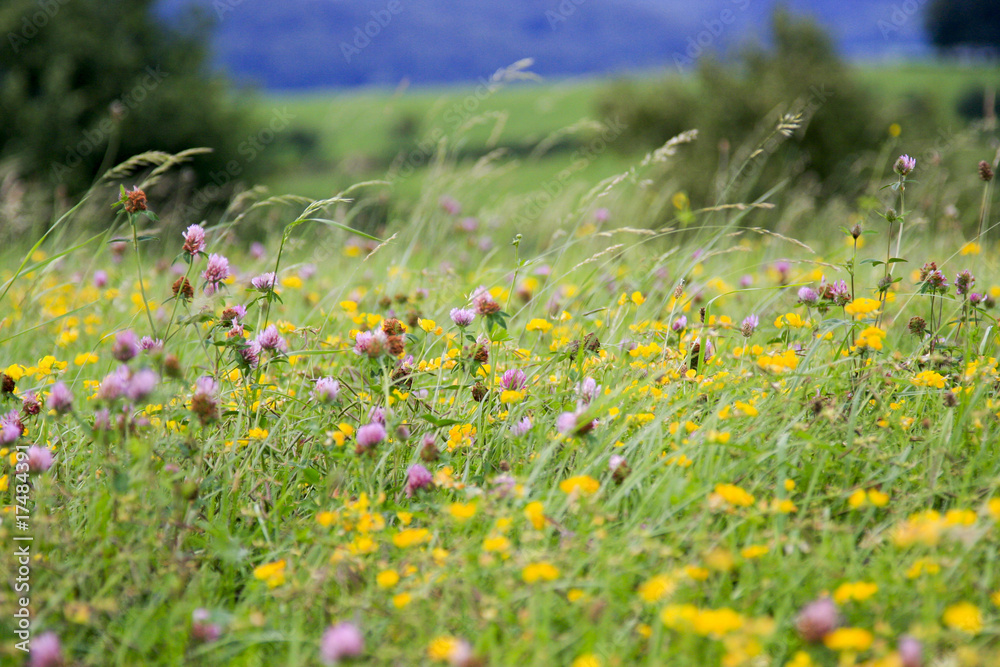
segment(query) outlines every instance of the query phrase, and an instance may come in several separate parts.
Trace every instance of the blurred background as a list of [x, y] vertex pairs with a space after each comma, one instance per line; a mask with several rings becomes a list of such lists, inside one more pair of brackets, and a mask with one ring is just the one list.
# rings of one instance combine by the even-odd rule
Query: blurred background
[[[559, 192], [615, 175], [681, 132], [697, 128], [699, 140], [684, 148], [684, 170], [657, 175], [675, 211], [738, 197], [750, 200], [788, 180], [822, 203], [837, 199], [854, 207], [872, 179], [870, 154], [891, 149], [914, 154], [923, 163], [990, 157], [996, 149], [997, 85], [1000, 81], [1000, 9], [995, 0], [711, 0], [695, 3], [678, 0], [511, 0], [507, 2], [424, 0], [5, 0], [0, 9], [0, 221], [5, 234], [36, 234], [87, 192], [116, 187], [122, 179], [100, 179], [111, 167], [146, 150], [177, 152], [200, 146], [212, 149], [187, 160], [148, 193], [167, 225], [184, 226], [218, 214], [243, 192], [328, 197], [359, 181], [386, 181], [360, 190], [348, 216], [354, 225], [371, 230], [410, 215], [432, 189], [435, 200], [464, 182], [463, 203], [485, 210], [501, 195], [523, 194], [526, 207], [542, 185]], [[748, 177], [731, 178], [733, 166], [763, 145], [769, 158]], [[799, 118], [789, 141], [766, 142], [781, 115]], [[266, 232], [274, 220], [249, 218], [241, 235], [249, 240]], [[469, 185], [488, 164], [491, 170], [488, 188]]]

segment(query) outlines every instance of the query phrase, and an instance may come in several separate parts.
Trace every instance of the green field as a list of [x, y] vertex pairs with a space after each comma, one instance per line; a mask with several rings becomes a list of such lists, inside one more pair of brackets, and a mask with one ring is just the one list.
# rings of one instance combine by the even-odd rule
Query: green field
[[[571, 163], [573, 145], [557, 144], [557, 149], [532, 156], [531, 149], [546, 140], [575, 139], [585, 143], [595, 132], [595, 123], [600, 123], [599, 99], [607, 92], [610, 80], [586, 79], [557, 82], [527, 81], [499, 84], [493, 93], [485, 87], [401, 88], [397, 90], [270, 95], [261, 102], [262, 113], [273, 108], [287, 108], [295, 117], [291, 127], [317, 137], [316, 159], [284, 163], [281, 170], [265, 182], [273, 192], [289, 192], [322, 198], [362, 180], [386, 178], [394, 159], [416, 143], [442, 137], [443, 143], [432, 142], [449, 157], [469, 162], [496, 149], [520, 152], [508, 157], [519, 161], [519, 168], [502, 182], [503, 192], [528, 193], [538, 181], [551, 177]], [[905, 101], [920, 96], [931, 98], [944, 119], [942, 129], [959, 127], [963, 122], [954, 111], [959, 99], [977, 86], [1000, 83], [994, 68], [927, 63], [855, 67], [854, 72], [860, 82], [887, 105], [898, 110], [898, 122], [906, 127], [908, 117], [922, 110]], [[606, 151], [589, 165], [583, 178], [594, 183], [617, 172], [639, 157], [618, 146]], [[425, 169], [416, 169], [416, 177], [397, 184], [396, 196], [405, 202], [419, 199]], [[637, 90], [655, 90], [661, 80], [678, 80], [676, 73], [634, 82]], [[398, 128], [407, 124], [412, 128], [411, 142], [402, 146]], [[687, 84], [696, 90], [697, 82], [690, 79]]]

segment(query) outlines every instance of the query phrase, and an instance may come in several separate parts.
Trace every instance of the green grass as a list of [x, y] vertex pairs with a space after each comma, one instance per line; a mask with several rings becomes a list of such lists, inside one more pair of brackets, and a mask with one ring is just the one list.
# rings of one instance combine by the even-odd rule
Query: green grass
[[[977, 201], [985, 187], [974, 175], [920, 159], [900, 198], [889, 177], [871, 187], [873, 202], [818, 201], [806, 183], [775, 193], [771, 199], [691, 212], [663, 183], [685, 168], [683, 153], [650, 163], [605, 151], [547, 198], [535, 197], [571, 161], [563, 152], [540, 161], [502, 157], [477, 168], [452, 154], [400, 184], [415, 195], [410, 212], [368, 240], [327, 221], [351, 222], [341, 200], [312, 203], [294, 196], [264, 200], [207, 222], [207, 252], [229, 256], [234, 278], [212, 295], [204, 292], [205, 255], [186, 262], [179, 232], [193, 221], [138, 219], [138, 231], [159, 237], [117, 250], [106, 241], [133, 234], [102, 200], [72, 212], [34, 253], [9, 245], [0, 279], [0, 369], [16, 386], [0, 398], [26, 428], [4, 451], [0, 569], [15, 578], [14, 537], [31, 536], [30, 603], [33, 641], [55, 632], [68, 665], [318, 665], [327, 628], [352, 622], [365, 640], [358, 664], [621, 665], [898, 665], [897, 642], [907, 634], [922, 641], [925, 664], [996, 665], [1000, 640], [1000, 372], [995, 306], [974, 307], [952, 287], [932, 298], [914, 271], [934, 260], [950, 284], [968, 268], [981, 295], [1000, 296], [996, 207], [977, 254], [956, 220], [933, 214], [954, 201]], [[837, 598], [842, 628], [811, 644], [800, 629], [799, 610], [826, 594]], [[878, 215], [889, 205], [904, 213], [906, 222], [886, 304], [876, 289], [898, 230]], [[800, 287], [821, 285], [845, 279], [853, 305], [803, 306]], [[285, 229], [252, 258], [233, 236], [263, 219]], [[125, 331], [164, 339], [164, 347], [116, 361], [116, 339]], [[18, 452], [32, 444], [52, 451], [53, 467], [28, 474], [18, 470]], [[451, 309], [467, 307], [479, 285], [493, 291], [467, 330], [451, 324]], [[106, 233], [73, 247], [76, 225], [92, 216], [106, 221]], [[192, 300], [171, 300], [175, 261], [194, 283]], [[58, 381], [72, 392], [72, 410], [41, 409]], [[408, 494], [409, 468], [420, 463], [435, 483]], [[251, 277], [276, 270], [278, 293], [250, 288]], [[329, 402], [314, 394], [319, 378], [339, 381], [339, 395]], [[24, 660], [10, 631], [0, 645], [5, 664]], [[992, 131], [971, 132], [953, 151], [989, 144]], [[249, 340], [278, 345], [248, 365]], [[866, 231], [859, 250], [840, 228], [856, 222]], [[355, 345], [377, 330], [387, 338], [357, 355]], [[359, 435], [371, 433], [382, 414], [386, 435], [374, 444]], [[245, 305], [237, 334], [225, 309]], [[443, 194], [463, 205], [457, 216], [441, 208]], [[929, 335], [911, 335], [914, 317], [925, 319]], [[19, 604], [9, 587], [0, 599], [11, 613]], [[157, 374], [155, 387], [143, 389], [141, 369]], [[150, 326], [137, 279], [141, 273], [149, 300]]]

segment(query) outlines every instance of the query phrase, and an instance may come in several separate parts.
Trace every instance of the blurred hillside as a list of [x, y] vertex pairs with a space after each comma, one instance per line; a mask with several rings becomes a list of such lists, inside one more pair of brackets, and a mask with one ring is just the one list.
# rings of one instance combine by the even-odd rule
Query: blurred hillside
[[691, 67], [707, 51], [724, 50], [753, 38], [766, 38], [768, 19], [778, 3], [812, 17], [832, 35], [839, 51], [849, 59], [878, 59], [927, 54], [928, 48], [919, 11], [907, 13], [891, 2], [858, 0], [710, 0], [694, 3], [671, 0], [616, 0], [613, 4], [584, 0], [518, 0], [514, 2], [423, 0], [288, 0], [280, 3], [263, 0], [162, 0], [161, 9], [170, 16], [193, 4], [217, 23], [214, 45], [216, 64], [238, 79], [273, 89], [383, 85], [394, 86], [405, 80], [417, 84], [476, 81], [524, 57], [533, 57], [537, 74], [548, 77], [631, 72], [661, 67]]

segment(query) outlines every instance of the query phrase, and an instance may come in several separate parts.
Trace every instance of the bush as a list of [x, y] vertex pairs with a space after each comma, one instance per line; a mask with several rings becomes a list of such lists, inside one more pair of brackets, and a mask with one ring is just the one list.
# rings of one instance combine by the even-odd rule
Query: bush
[[[175, 152], [195, 146], [209, 146], [215, 152], [198, 160], [194, 166], [202, 182], [237, 157], [249, 126], [247, 114], [239, 110], [226, 82], [207, 75], [205, 68], [208, 22], [198, 15], [188, 15], [168, 26], [154, 13], [154, 0], [52, 0], [44, 4], [29, 0], [9, 0], [0, 10], [0, 31], [7, 36], [0, 50], [0, 157], [17, 161], [17, 170], [26, 179], [64, 186], [71, 193], [85, 189], [100, 172], [127, 156], [150, 150]], [[244, 161], [243, 174], [259, 169], [260, 164]]]
[[[714, 204], [736, 178], [739, 192], [731, 189], [729, 194], [753, 197], [769, 189], [792, 168], [795, 173], [819, 178], [827, 194], [844, 186], [852, 156], [870, 147], [888, 123], [877, 111], [872, 96], [853, 81], [846, 66], [839, 59], [829, 38], [817, 25], [779, 10], [773, 15], [773, 49], [754, 46], [743, 49], [734, 62], [725, 64], [711, 57], [701, 60], [691, 82], [672, 77], [645, 95], [630, 84], [616, 83], [609, 88], [599, 105], [604, 118], [620, 118], [627, 127], [626, 146], [656, 147], [681, 131], [696, 128], [701, 133], [691, 155], [685, 159], [690, 166], [680, 184], [696, 204]], [[801, 114], [801, 126], [792, 142], [783, 142], [767, 137], [783, 113]], [[746, 137], [757, 137], [742, 152], [733, 148]], [[763, 145], [764, 152], [751, 159], [751, 151]], [[703, 175], [718, 173], [714, 180]]]

